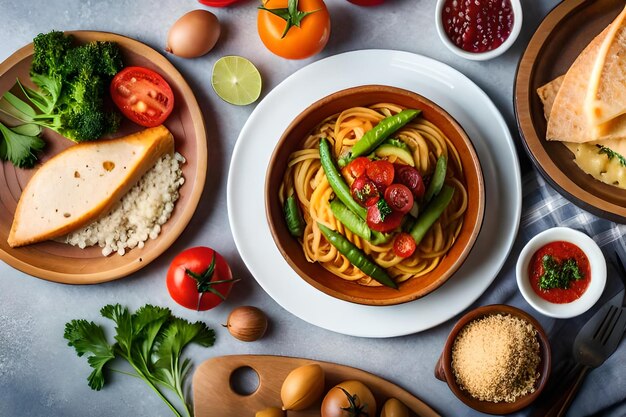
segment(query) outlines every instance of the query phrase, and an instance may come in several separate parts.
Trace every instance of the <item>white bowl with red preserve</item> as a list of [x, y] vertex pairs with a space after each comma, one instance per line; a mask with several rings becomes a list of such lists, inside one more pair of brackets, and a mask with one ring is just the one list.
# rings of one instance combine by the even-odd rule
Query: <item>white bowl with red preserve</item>
[[436, 26], [439, 36], [446, 47], [456, 54], [464, 58], [472, 60], [488, 60], [500, 55], [510, 48], [518, 36], [522, 27], [523, 17], [520, 0], [438, 0], [436, 7]]
[[547, 316], [558, 318], [568, 318], [580, 315], [593, 306], [600, 297], [605, 287], [607, 271], [604, 255], [594, 240], [584, 233], [567, 227], [555, 227], [540, 233], [529, 241], [521, 252], [516, 266], [517, 284], [524, 298], [537, 311]]

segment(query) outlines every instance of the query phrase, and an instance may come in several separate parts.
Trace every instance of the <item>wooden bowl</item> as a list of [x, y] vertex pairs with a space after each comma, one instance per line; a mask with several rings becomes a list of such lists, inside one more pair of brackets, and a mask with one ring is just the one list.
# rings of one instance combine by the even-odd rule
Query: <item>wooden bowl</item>
[[575, 204], [599, 216], [621, 223], [626, 223], [626, 191], [600, 182], [584, 172], [574, 162], [572, 153], [560, 142], [545, 140], [547, 124], [543, 112], [543, 106], [536, 92], [537, 88], [565, 73], [580, 53], [596, 35], [600, 33], [624, 8], [624, 0], [569, 0], [562, 2], [547, 15], [531, 39], [519, 64], [516, 78], [514, 95], [515, 109], [518, 127], [527, 153], [543, 177], [558, 191]]
[[[334, 93], [314, 103], [303, 111], [288, 127], [276, 145], [268, 167], [265, 190], [266, 214], [273, 238], [282, 255], [294, 270], [307, 282], [319, 290], [333, 297], [350, 302], [369, 305], [392, 305], [411, 301], [424, 296], [438, 288], [451, 277], [467, 257], [478, 235], [482, 223], [484, 211], [484, 186], [481, 168], [471, 141], [457, 122], [445, 111], [429, 100], [413, 92], [389, 86], [369, 85], [351, 88]], [[469, 199], [464, 222], [457, 240], [438, 266], [434, 270], [418, 279], [410, 279], [400, 284], [398, 290], [387, 287], [369, 287], [341, 279], [325, 269], [320, 264], [308, 262], [298, 241], [290, 235], [284, 220], [283, 211], [278, 195], [290, 154], [301, 147], [306, 136], [325, 118], [354, 106], [366, 106], [381, 102], [389, 102], [409, 108], [421, 109], [423, 117], [438, 126], [459, 151], [465, 176]]]
[[[48, 241], [13, 249], [7, 241], [17, 203], [23, 189], [36, 170], [17, 169], [9, 162], [0, 162], [0, 257], [6, 263], [28, 274], [52, 281], [75, 284], [93, 284], [124, 277], [144, 267], [168, 249], [183, 231], [194, 213], [204, 187], [207, 165], [207, 153], [206, 136], [202, 113], [191, 89], [182, 76], [166, 58], [150, 47], [137, 41], [117, 34], [88, 31], [69, 32], [78, 44], [94, 40], [113, 41], [119, 45], [126, 66], [134, 65], [147, 67], [161, 74], [173, 89], [176, 107], [165, 123], [174, 136], [176, 150], [188, 160], [182, 167], [185, 182], [179, 190], [180, 195], [170, 219], [163, 226], [158, 239], [145, 241], [145, 247], [129, 250], [123, 257], [116, 254], [107, 257], [103, 256], [99, 247], [80, 248], [58, 242]], [[16, 52], [0, 65], [0, 95], [12, 88], [17, 77], [33, 88], [28, 75], [33, 52], [33, 45], [29, 44]], [[52, 131], [45, 129], [43, 135], [47, 147], [40, 158], [41, 164], [74, 143]], [[125, 119], [115, 137], [142, 130], [140, 126]]]
[[[497, 415], [509, 414], [520, 410], [526, 407], [536, 400], [548, 381], [551, 369], [551, 351], [549, 341], [540, 323], [527, 313], [517, 308], [506, 305], [488, 305], [473, 310], [464, 315], [455, 325], [448, 336], [444, 349], [435, 367], [435, 377], [447, 383], [452, 392], [463, 402], [470, 407], [480, 412]], [[540, 348], [540, 362], [538, 368], [540, 375], [536, 383], [534, 392], [519, 398], [513, 402], [491, 402], [478, 400], [459, 387], [452, 370], [452, 348], [458, 334], [468, 323], [477, 319], [495, 314], [507, 314], [525, 320], [535, 328]]]

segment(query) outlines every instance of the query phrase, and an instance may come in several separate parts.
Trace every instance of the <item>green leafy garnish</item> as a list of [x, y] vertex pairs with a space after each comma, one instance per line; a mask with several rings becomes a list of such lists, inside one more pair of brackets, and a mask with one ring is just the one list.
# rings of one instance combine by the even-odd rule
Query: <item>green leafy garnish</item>
[[285, 20], [286, 24], [285, 28], [281, 36], [281, 39], [285, 37], [288, 32], [293, 26], [300, 27], [302, 19], [310, 14], [317, 12], [318, 10], [311, 11], [307, 12], [303, 12], [298, 9], [298, 0], [288, 0], [288, 8], [281, 8], [269, 9], [264, 6], [259, 6], [259, 9], [267, 11]]
[[392, 210], [388, 204], [385, 200], [381, 198], [382, 199], [378, 200], [377, 205], [380, 215], [381, 222], [384, 222], [388, 215], [392, 214]]
[[41, 151], [45, 146], [45, 142], [38, 136], [40, 130], [38, 126], [30, 124], [21, 125], [16, 127], [10, 128], [0, 122], [0, 159], [4, 161], [9, 161], [15, 166], [19, 168], [32, 168], [35, 164], [37, 160], [37, 152]]
[[599, 154], [606, 154], [609, 160], [611, 160], [615, 158], [617, 158], [620, 165], [624, 167], [626, 167], [626, 158], [620, 154], [607, 147], [602, 145], [596, 144], [596, 147], [600, 148], [599, 149]]
[[104, 306], [100, 311], [102, 316], [113, 321], [116, 326], [115, 343], [110, 344], [105, 335], [103, 327], [87, 320], [73, 320], [65, 325], [64, 338], [68, 340], [68, 345], [74, 347], [79, 357], [87, 354], [88, 363], [93, 369], [87, 380], [90, 387], [95, 390], [102, 389], [106, 381], [105, 370], [109, 369], [111, 361], [116, 358], [125, 360], [135, 372], [131, 374], [145, 381], [168, 406], [176, 417], [183, 416], [164, 395], [160, 387], [164, 387], [174, 392], [182, 402], [186, 415], [191, 416], [191, 404], [185, 393], [184, 381], [192, 365], [188, 358], [181, 360], [182, 351], [191, 342], [206, 347], [212, 346], [215, 340], [215, 333], [202, 322], [193, 323], [172, 315], [170, 309], [149, 305], [143, 306], [133, 314], [125, 307], [117, 304]]
[[571, 281], [583, 279], [583, 275], [575, 259], [571, 258], [559, 263], [550, 255], [544, 255], [542, 258], [542, 264], [544, 271], [543, 275], [539, 278], [539, 288], [543, 290], [549, 290], [555, 288], [568, 289]]

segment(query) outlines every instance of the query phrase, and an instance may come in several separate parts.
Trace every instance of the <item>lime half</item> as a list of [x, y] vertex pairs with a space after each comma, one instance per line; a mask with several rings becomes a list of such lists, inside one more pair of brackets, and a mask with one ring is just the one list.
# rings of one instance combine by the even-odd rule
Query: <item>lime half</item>
[[218, 96], [227, 102], [236, 105], [247, 105], [256, 101], [260, 96], [262, 84], [261, 75], [255, 66], [246, 58], [239, 56], [224, 56], [214, 63], [211, 84]]

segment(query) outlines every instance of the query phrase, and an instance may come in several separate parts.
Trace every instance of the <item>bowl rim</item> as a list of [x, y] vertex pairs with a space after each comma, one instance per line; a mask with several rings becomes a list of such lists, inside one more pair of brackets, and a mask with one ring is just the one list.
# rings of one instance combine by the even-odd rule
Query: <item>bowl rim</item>
[[[307, 283], [327, 295], [344, 301], [371, 306], [384, 306], [395, 305], [413, 301], [429, 294], [444, 284], [463, 264], [473, 248], [484, 222], [485, 188], [481, 165], [473, 143], [459, 123], [444, 109], [432, 101], [416, 92], [402, 88], [377, 84], [367, 84], [347, 88], [336, 91], [312, 103], [295, 117], [285, 130], [273, 149], [265, 176], [265, 210], [266, 218], [274, 243], [283, 257], [294, 271]], [[466, 246], [459, 255], [458, 260], [443, 274], [443, 278], [437, 280], [420, 291], [386, 299], [374, 299], [350, 295], [326, 286], [312, 278], [293, 261], [280, 241], [277, 226], [273, 220], [270, 195], [270, 180], [272, 172], [277, 169], [275, 161], [281, 147], [285, 142], [292, 130], [303, 121], [310, 112], [321, 106], [333, 96], [342, 96], [362, 91], [372, 94], [382, 92], [407, 95], [428, 105], [446, 117], [452, 127], [462, 138], [477, 168], [476, 173], [478, 186], [477, 219], [472, 229]], [[279, 169], [284, 173], [284, 168]]]
[[[450, 332], [446, 340], [445, 345], [438, 364], [443, 372], [447, 385], [457, 398], [470, 407], [478, 411], [493, 415], [509, 414], [520, 410], [528, 406], [537, 399], [546, 385], [551, 372], [551, 349], [548, 337], [540, 323], [530, 314], [516, 307], [502, 304], [493, 304], [479, 307], [469, 311], [460, 318]], [[540, 348], [540, 375], [534, 392], [523, 396], [512, 402], [496, 402], [482, 401], [473, 397], [458, 386], [452, 368], [452, 348], [459, 332], [469, 323], [478, 319], [497, 314], [507, 314], [527, 321], [535, 329]]]
[[437, 0], [435, 11], [436, 30], [443, 44], [452, 52], [459, 56], [469, 60], [480, 61], [488, 60], [496, 57], [507, 51], [515, 42], [520, 34], [523, 23], [523, 12], [520, 0], [510, 0], [513, 11], [514, 19], [513, 26], [508, 38], [499, 46], [493, 50], [482, 52], [470, 52], [456, 46], [449, 38], [443, 27], [442, 11], [446, 0]]
[[[544, 315], [555, 318], [570, 318], [582, 314], [591, 308], [601, 296], [606, 285], [607, 273], [606, 260], [601, 250], [594, 240], [585, 233], [568, 227], [553, 227], [542, 232], [533, 237], [524, 247], [520, 253], [516, 265], [516, 279], [518, 287], [523, 297], [535, 310]], [[587, 288], [580, 298], [569, 303], [558, 304], [549, 302], [537, 295], [530, 285], [527, 272], [530, 260], [536, 251], [544, 245], [556, 241], [565, 241], [576, 245], [583, 251], [589, 260], [592, 278]]]

